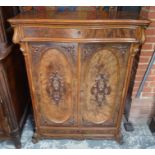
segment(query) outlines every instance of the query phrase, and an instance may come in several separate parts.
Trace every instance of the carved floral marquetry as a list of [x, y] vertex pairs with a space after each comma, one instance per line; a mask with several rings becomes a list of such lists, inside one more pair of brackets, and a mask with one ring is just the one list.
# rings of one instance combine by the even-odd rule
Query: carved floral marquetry
[[101, 74], [97, 75], [96, 80], [95, 78], [95, 82], [92, 88], [91, 89], [91, 93], [95, 100], [95, 102], [99, 105], [97, 106], [102, 106], [102, 104], [104, 104], [106, 100], [106, 95], [109, 95], [111, 90], [111, 89], [108, 83], [108, 77], [107, 75], [103, 73], [104, 74]]
[[53, 101], [53, 103], [58, 105], [60, 101], [61, 100], [62, 100], [64, 93], [64, 85], [63, 78], [57, 71], [53, 73], [52, 74], [50, 77], [49, 82], [49, 86], [50, 96]]

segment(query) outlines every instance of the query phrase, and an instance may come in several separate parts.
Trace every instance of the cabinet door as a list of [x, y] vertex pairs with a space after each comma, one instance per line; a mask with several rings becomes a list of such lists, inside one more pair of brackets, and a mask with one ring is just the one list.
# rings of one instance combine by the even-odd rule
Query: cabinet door
[[81, 61], [81, 74], [80, 103], [80, 113], [81, 117], [80, 121], [83, 126], [115, 126], [116, 124], [121, 103], [122, 103], [122, 94], [124, 87], [125, 76], [126, 72], [129, 53], [128, 51], [130, 46], [127, 44], [105, 44], [107, 45], [95, 43], [93, 44], [84, 44], [80, 45]]
[[37, 120], [39, 117], [39, 124], [42, 126], [50, 125], [57, 126], [72, 126], [76, 125], [77, 110], [76, 109], [77, 102], [76, 95], [77, 88], [76, 84], [77, 62], [77, 55], [76, 57], [77, 51], [77, 44], [54, 43], [30, 43], [29, 46], [31, 52], [30, 59], [32, 71], [32, 87], [34, 87], [34, 97], [35, 101], [34, 106], [35, 113]]

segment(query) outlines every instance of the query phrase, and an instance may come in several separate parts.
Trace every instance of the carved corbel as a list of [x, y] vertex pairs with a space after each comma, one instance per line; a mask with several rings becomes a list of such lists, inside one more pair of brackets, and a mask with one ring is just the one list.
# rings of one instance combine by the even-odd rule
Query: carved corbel
[[140, 49], [139, 50], [140, 44], [133, 44], [131, 51], [131, 56], [134, 57]]
[[139, 30], [139, 43], [135, 44], [133, 44], [131, 52], [131, 56], [133, 56], [133, 58], [140, 49], [140, 47], [145, 41], [145, 30], [147, 26], [143, 27], [140, 27]]
[[26, 51], [25, 53], [26, 50], [25, 43], [21, 42], [20, 28], [19, 26], [15, 26], [14, 29], [13, 42], [13, 43], [18, 44], [20, 45], [20, 49], [22, 52], [25, 57], [26, 55]]
[[139, 38], [137, 38], [140, 44], [143, 44], [145, 40], [145, 28], [143, 27], [139, 27], [137, 32], [138, 34], [137, 33], [138, 37]]
[[140, 43], [143, 44], [145, 40], [145, 29], [143, 28], [141, 28], [141, 38]]
[[19, 30], [19, 26], [15, 26], [14, 29], [14, 33], [12, 41], [13, 39], [13, 43], [18, 44], [20, 43], [20, 39]]

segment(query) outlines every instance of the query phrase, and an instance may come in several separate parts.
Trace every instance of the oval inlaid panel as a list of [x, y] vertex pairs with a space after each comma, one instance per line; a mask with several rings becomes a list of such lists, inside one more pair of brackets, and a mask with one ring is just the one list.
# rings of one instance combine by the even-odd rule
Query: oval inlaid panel
[[104, 122], [112, 119], [116, 106], [115, 100], [116, 96], [119, 76], [119, 63], [116, 56], [109, 50], [101, 50], [97, 52], [94, 51], [94, 55], [89, 59], [87, 59], [87, 61], [83, 67], [84, 67], [82, 78], [84, 78], [84, 81], [82, 81], [82, 86], [83, 92], [81, 104], [82, 115], [82, 119], [84, 124], [91, 123], [100, 124], [104, 123]]
[[41, 97], [41, 102], [40, 106], [43, 116], [44, 117], [49, 121], [56, 123], [62, 123], [66, 121], [71, 117], [73, 108], [72, 103], [72, 73], [71, 68], [65, 56], [65, 55], [56, 49], [48, 49], [44, 54], [41, 59], [40, 66], [40, 77]]

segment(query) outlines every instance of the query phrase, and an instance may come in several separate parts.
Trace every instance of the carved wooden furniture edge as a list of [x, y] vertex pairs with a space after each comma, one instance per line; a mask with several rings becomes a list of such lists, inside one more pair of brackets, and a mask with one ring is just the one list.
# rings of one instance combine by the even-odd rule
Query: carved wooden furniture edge
[[14, 30], [13, 39], [12, 39], [15, 44], [19, 43], [18, 44], [20, 43], [20, 34], [19, 36], [20, 32], [20, 27], [18, 26], [13, 26]]
[[0, 61], [6, 58], [10, 53], [13, 46], [14, 45], [6, 45], [5, 48], [0, 48]]
[[132, 49], [133, 47], [132, 53], [131, 51], [131, 55], [133, 58], [140, 49], [140, 45], [142, 44], [133, 44]]
[[12, 25], [13, 29], [14, 27], [13, 39], [12, 40], [14, 44], [19, 44], [20, 45], [20, 49], [22, 52], [24, 56], [25, 54], [25, 45], [22, 41], [21, 43], [21, 38], [20, 31], [21, 33], [20, 26], [16, 26]]
[[[139, 30], [138, 34], [139, 32], [138, 36], [139, 36], [137, 41], [131, 40], [127, 40], [129, 39], [127, 38], [123, 40], [120, 39], [119, 41], [118, 38], [113, 38], [110, 40], [109, 40], [105, 38], [105, 40], [101, 39], [100, 41], [98, 40], [93, 41], [96, 42], [105, 42], [103, 41], [108, 42], [126, 42], [133, 43], [135, 44], [134, 49], [138, 49], [140, 45], [144, 43], [145, 41], [145, 28], [147, 28], [142, 26], [141, 28], [139, 25]], [[26, 40], [26, 38], [24, 41], [24, 37], [20, 36], [22, 35], [22, 26], [24, 25], [20, 25], [16, 24], [18, 25], [12, 25], [14, 28], [13, 42], [16, 44], [20, 44], [20, 49], [23, 53], [25, 56], [25, 43], [29, 41], [34, 41], [34, 40], [30, 38], [30, 40]], [[69, 41], [73, 40], [79, 42], [77, 41], [84, 40], [87, 42], [89, 42], [89, 39], [77, 39], [77, 40], [70, 38]], [[50, 41], [51, 39], [51, 38], [47, 38], [43, 41], [47, 42], [45, 41]], [[135, 56], [135, 52], [134, 51], [138, 51], [136, 50], [133, 51], [134, 54]], [[52, 38], [54, 39], [55, 39], [57, 38]], [[68, 41], [63, 41], [66, 42]], [[60, 39], [59, 37], [58, 39]], [[136, 38], [134, 39], [136, 40]]]
[[[47, 37], [41, 38], [43, 37], [35, 38], [35, 39], [30, 37], [26, 37], [22, 35], [23, 31], [23, 27], [26, 25], [22, 24], [24, 25], [20, 25], [16, 24], [17, 25], [13, 25], [11, 26], [15, 28], [14, 29], [13, 42], [16, 44], [21, 42], [34, 41], [53, 41], [58, 39], [59, 40], [63, 40], [65, 39], [65, 42], [71, 42], [69, 41], [73, 40], [77, 42], [81, 42], [79, 41], [83, 42], [85, 39], [86, 43], [87, 41], [91, 41], [93, 39], [89, 38], [67, 38], [67, 39], [65, 38], [45, 38]], [[138, 29], [137, 36], [138, 34], [138, 38], [122, 38], [124, 39], [118, 38], [104, 38], [104, 35], [103, 38], [96, 38], [95, 42], [118, 42], [116, 41], [121, 42], [133, 42], [137, 43], [138, 42], [143, 43], [145, 40], [145, 28], [147, 27], [143, 26], [140, 26], [136, 29]], [[119, 28], [115, 25], [113, 25], [114, 27], [112, 28]], [[42, 25], [43, 28], [46, 25]], [[129, 27], [128, 27], [129, 29], [131, 28]], [[128, 26], [130, 25], [125, 25]], [[122, 28], [124, 28], [123, 26]], [[32, 26], [33, 28], [33, 25]]]
[[142, 20], [144, 19], [136, 19], [138, 20], [134, 19], [97, 19], [93, 20], [95, 19], [89, 20], [81, 20], [67, 19], [69, 20], [63, 19], [59, 19], [61, 20], [55, 19], [35, 19], [37, 18], [31, 19], [23, 19], [19, 18], [19, 19], [15, 17], [16, 18], [9, 19], [8, 21], [13, 24], [35, 24], [33, 23], [38, 24], [42, 24], [47, 25], [51, 24], [53, 25], [57, 24], [61, 25], [62, 23], [62, 25], [71, 24], [71, 25], [75, 24], [75, 25], [79, 24], [82, 25], [80, 24], [86, 25], [95, 24], [95, 26], [98, 22], [98, 24], [115, 25], [132, 25], [137, 26], [135, 25], [140, 26], [148, 26], [151, 22], [152, 21], [147, 19]]

